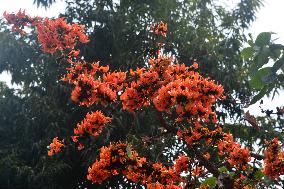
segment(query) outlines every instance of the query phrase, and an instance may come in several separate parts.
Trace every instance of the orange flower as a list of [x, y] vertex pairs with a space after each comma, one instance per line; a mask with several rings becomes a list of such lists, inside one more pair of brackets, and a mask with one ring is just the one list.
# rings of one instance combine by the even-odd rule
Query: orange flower
[[101, 72], [106, 73], [109, 71], [109, 66], [104, 66], [106, 67], [101, 66], [99, 69]]
[[84, 145], [82, 143], [78, 143], [80, 144], [77, 146], [77, 148], [79, 151], [84, 149]]
[[211, 156], [210, 155], [208, 152], [203, 155], [206, 160], [209, 160]]
[[219, 151], [219, 155], [223, 156], [225, 155], [227, 156], [227, 160], [230, 165], [235, 167], [241, 170], [245, 170], [249, 167], [248, 163], [250, 160], [251, 156], [250, 156], [248, 148], [241, 148], [240, 144], [235, 142], [234, 143], [233, 136], [230, 134], [224, 133], [223, 135], [223, 139], [219, 141], [218, 147]]
[[21, 34], [25, 34], [24, 27], [27, 26], [32, 26], [34, 22], [35, 23], [39, 21], [39, 18], [37, 17], [33, 18], [28, 15], [25, 14], [25, 10], [23, 11], [20, 9], [17, 14], [7, 14], [6, 11], [3, 13], [4, 18], [6, 19], [9, 24], [12, 24], [12, 31], [15, 32], [19, 32]]
[[267, 141], [268, 147], [264, 152], [265, 157], [264, 162], [264, 168], [263, 172], [264, 174], [269, 176], [273, 179], [275, 179], [279, 178], [279, 176], [284, 174], [284, 152], [282, 149], [281, 151], [281, 146], [279, 143], [277, 138], [274, 138], [272, 141], [268, 142]]
[[76, 24], [71, 25], [66, 22], [65, 18], [60, 18], [53, 20], [51, 20], [47, 18], [46, 18], [41, 22], [36, 23], [38, 34], [38, 39], [41, 44], [42, 44], [42, 50], [45, 52], [50, 53], [54, 53], [58, 50], [70, 49], [74, 49], [77, 40], [78, 40], [82, 43], [86, 43], [88, 42], [88, 38], [84, 32], [84, 27], [80, 25]]
[[125, 175], [127, 179], [128, 179], [134, 182], [140, 182], [144, 184], [148, 183], [146, 187], [153, 187], [155, 186], [167, 189], [170, 188], [177, 188], [181, 189], [181, 186], [175, 184], [184, 181], [181, 175], [180, 175], [183, 171], [187, 171], [189, 167], [189, 158], [185, 156], [180, 156], [176, 161], [173, 167], [167, 168], [160, 163], [148, 163], [145, 158], [138, 156], [137, 152], [132, 149], [129, 145], [122, 143], [115, 143], [109, 145], [111, 146], [101, 148], [100, 159], [95, 161], [93, 165], [89, 169], [87, 178], [94, 183], [100, 183], [112, 176], [117, 175], [121, 173]]
[[199, 67], [197, 62], [194, 62], [192, 66], [189, 66], [194, 69], [198, 69], [198, 67]]
[[48, 156], [52, 156], [57, 153], [61, 152], [61, 148], [64, 147], [63, 141], [59, 141], [57, 136], [56, 138], [54, 138], [52, 143], [48, 146], [49, 150], [48, 152]]
[[165, 23], [161, 21], [160, 23], [154, 23], [154, 24], [150, 26], [150, 28], [156, 35], [160, 35], [164, 37], [166, 37], [168, 29], [167, 28], [167, 23]]
[[86, 133], [87, 133], [95, 137], [97, 137], [102, 131], [106, 124], [110, 122], [112, 118], [104, 116], [104, 115], [101, 111], [97, 111], [95, 112], [89, 113], [87, 114], [85, 119], [79, 124], [78, 123], [77, 128], [74, 129], [74, 134], [77, 135], [82, 136]]

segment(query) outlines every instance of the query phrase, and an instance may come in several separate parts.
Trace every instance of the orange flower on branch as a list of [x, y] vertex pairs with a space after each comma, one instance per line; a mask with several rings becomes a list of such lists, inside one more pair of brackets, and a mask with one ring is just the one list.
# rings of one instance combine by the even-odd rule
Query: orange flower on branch
[[168, 168], [164, 166], [160, 163], [150, 163], [145, 160], [147, 158], [139, 157], [137, 152], [132, 149], [129, 145], [122, 143], [115, 143], [109, 145], [111, 146], [101, 148], [100, 159], [95, 161], [95, 163], [88, 170], [88, 176], [86, 177], [94, 183], [101, 183], [110, 177], [115, 176], [119, 174], [123, 174], [128, 179], [134, 182], [143, 184], [150, 188], [157, 187], [165, 188], [166, 189], [171, 188], [175, 188], [179, 189], [183, 188], [178, 184], [182, 182], [186, 183], [186, 182], [181, 175], [182, 172], [189, 170], [189, 158], [183, 155], [178, 158], [173, 166]]
[[77, 41], [80, 41], [82, 43], [86, 43], [89, 41], [87, 36], [84, 32], [84, 27], [80, 25], [76, 24], [71, 24], [73, 25], [68, 24], [64, 18], [60, 18], [53, 20], [51, 20], [47, 18], [46, 18], [41, 22], [37, 23], [38, 39], [39, 41], [42, 45], [42, 50], [45, 52], [50, 53], [54, 53], [58, 50], [63, 50], [67, 49], [72, 50], [75, 46]]
[[68, 60], [70, 64], [70, 67], [65, 69], [68, 71], [67, 74], [65, 74], [61, 80], [69, 82], [71, 84], [75, 84], [75, 86], [79, 79], [87, 77], [91, 77], [89, 78], [95, 77], [95, 76], [100, 68], [99, 66], [99, 62], [88, 63], [83, 60], [79, 60], [75, 62]]
[[225, 133], [223, 135], [223, 139], [220, 140], [218, 144], [219, 154], [219, 155], [228, 157], [227, 158], [227, 162], [232, 166], [236, 166], [235, 167], [241, 170], [246, 170], [249, 166], [248, 162], [249, 162], [251, 158], [248, 148], [241, 148], [240, 144], [235, 142], [234, 143], [233, 137], [231, 134]]
[[63, 147], [64, 147], [63, 141], [58, 140], [58, 137], [54, 138], [52, 143], [48, 146], [49, 150], [48, 152], [48, 156], [52, 156], [57, 153], [61, 152], [62, 148]]
[[75, 23], [73, 24], [68, 24], [65, 18], [50, 19], [46, 18], [43, 19], [39, 17], [35, 17], [33, 18], [25, 14], [25, 11], [20, 11], [16, 14], [7, 14], [5, 11], [3, 15], [9, 23], [13, 25], [11, 30], [15, 32], [25, 33], [23, 29], [26, 26], [36, 26], [38, 34], [38, 39], [42, 46], [42, 50], [47, 53], [54, 53], [58, 50], [62, 51], [64, 50], [68, 50], [72, 51], [76, 45], [78, 40], [82, 43], [87, 43], [89, 40], [87, 36], [84, 31], [84, 26]]
[[264, 162], [264, 171], [263, 169], [264, 174], [269, 176], [273, 179], [277, 179], [282, 175], [284, 175], [284, 151], [280, 148], [282, 148], [277, 138], [274, 138], [272, 141], [268, 142], [267, 143], [268, 147], [264, 152], [265, 157]]
[[154, 23], [154, 24], [150, 26], [150, 29], [155, 33], [153, 34], [164, 36], [162, 37], [166, 37], [168, 29], [167, 27], [167, 23], [165, 23], [161, 21], [160, 23]]
[[250, 123], [257, 131], [260, 131], [260, 128], [255, 117], [248, 112], [250, 111], [247, 111], [244, 115], [244, 119]]
[[123, 89], [123, 85], [126, 78], [126, 73], [124, 72], [115, 72], [117, 71], [110, 73], [105, 73], [103, 76], [103, 81], [110, 84], [110, 85], [114, 90], [119, 91]]
[[100, 111], [95, 111], [97, 112], [88, 113], [85, 118], [81, 123], [76, 126], [78, 127], [74, 129], [74, 134], [78, 136], [82, 136], [86, 133], [95, 137], [97, 137], [102, 131], [106, 124], [108, 124], [111, 120], [111, 118], [109, 117], [104, 116], [104, 114]]
[[28, 15], [25, 14], [25, 10], [23, 11], [20, 9], [17, 14], [7, 14], [6, 11], [3, 13], [4, 18], [6, 19], [9, 24], [12, 24], [12, 31], [15, 32], [19, 32], [21, 34], [25, 34], [24, 27], [27, 26], [31, 26], [35, 23], [36, 23], [41, 19], [38, 17], [33, 18]]

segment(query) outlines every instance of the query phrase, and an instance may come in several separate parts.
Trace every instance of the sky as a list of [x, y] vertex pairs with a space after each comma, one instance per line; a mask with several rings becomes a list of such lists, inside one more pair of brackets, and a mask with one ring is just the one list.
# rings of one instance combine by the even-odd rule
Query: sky
[[[284, 13], [283, 9], [284, 5], [284, 0], [264, 0], [264, 6], [260, 9], [256, 15], [257, 17], [256, 21], [252, 24], [248, 32], [252, 34], [254, 38], [261, 32], [272, 32], [277, 33], [272, 37], [278, 38], [277, 42], [284, 44], [284, 25], [283, 23]], [[65, 5], [64, 1], [58, 0], [56, 4], [52, 5], [51, 8], [47, 9], [41, 8], [37, 8], [33, 3], [34, 0], [0, 0], [0, 15], [2, 15], [4, 11], [11, 12], [18, 12], [19, 9], [25, 9], [27, 14], [35, 16], [45, 16], [49, 17], [56, 16], [60, 12], [64, 12]], [[266, 107], [273, 108], [280, 105], [284, 106], [284, 93], [282, 90], [281, 94], [276, 96], [274, 100], [268, 98], [264, 98], [264, 105], [269, 105]], [[0, 76], [0, 81], [7, 81], [9, 86], [13, 86], [9, 82], [11, 79], [8, 73], [2, 73]], [[258, 104], [253, 105], [249, 109], [252, 114], [260, 114]], [[240, 0], [219, 0], [229, 6], [236, 4]], [[12, 87], [16, 87], [15, 85]]]
[[52, 5], [50, 9], [46, 9], [41, 7], [39, 8], [37, 8], [37, 6], [33, 4], [34, 0], [0, 0], [0, 15], [2, 15], [4, 11], [11, 12], [17, 12], [20, 10], [18, 9], [26, 10], [26, 13], [33, 16], [45, 16], [50, 17], [55, 16], [60, 12], [64, 12], [65, 2], [61, 0], [57, 0], [56, 4]]

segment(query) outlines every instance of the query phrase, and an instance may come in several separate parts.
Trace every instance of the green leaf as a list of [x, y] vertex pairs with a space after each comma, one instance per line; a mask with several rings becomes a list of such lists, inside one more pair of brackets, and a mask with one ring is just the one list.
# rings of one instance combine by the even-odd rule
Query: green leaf
[[126, 148], [127, 156], [130, 158], [132, 158], [132, 154], [130, 146], [127, 146]]
[[254, 176], [257, 180], [261, 180], [265, 175], [264, 174], [261, 170], [257, 170], [259, 171], [255, 172]]
[[284, 67], [284, 57], [281, 58], [275, 62], [272, 68], [273, 73], [274, 72], [277, 72], [283, 65]]
[[267, 94], [268, 90], [268, 86], [264, 86], [258, 94], [254, 96], [250, 103], [250, 105], [254, 104], [259, 100], [266, 94]]
[[277, 80], [277, 76], [276, 72], [273, 72], [269, 71], [271, 72], [267, 75], [261, 78], [262, 81], [266, 84], [272, 83], [276, 81]]
[[206, 178], [203, 182], [202, 185], [208, 185], [212, 187], [215, 187], [217, 183], [217, 178], [215, 177], [208, 177], [210, 178]]
[[254, 46], [254, 43], [252, 39], [250, 40], [248, 40], [248, 44], [252, 47]]
[[272, 50], [284, 50], [284, 45], [280, 44], [272, 44], [268, 46], [270, 47], [269, 48]]
[[254, 74], [250, 81], [251, 88], [252, 87], [256, 89], [260, 89], [266, 84], [263, 80], [262, 78], [266, 76], [270, 73], [271, 67], [266, 67], [264, 68], [263, 68], [257, 71], [256, 74]]
[[275, 50], [270, 50], [271, 52], [271, 57], [273, 60], [277, 60], [281, 54], [281, 50], [279, 49], [273, 49]]
[[248, 47], [244, 48], [241, 52], [241, 56], [246, 60], [252, 57], [253, 55], [253, 47]]
[[224, 166], [220, 167], [218, 170], [220, 171], [218, 172], [224, 173], [228, 172], [228, 169]]
[[280, 83], [284, 84], [284, 74], [280, 74], [276, 77], [279, 77], [277, 78]]
[[255, 41], [255, 45], [259, 46], [260, 47], [264, 46], [269, 45], [271, 38], [271, 32], [263, 32], [261, 33], [257, 36], [257, 37]]
[[259, 68], [263, 66], [264, 64], [268, 63], [270, 54], [271, 54], [270, 49], [266, 47], [264, 47], [260, 49], [256, 57], [257, 68]]

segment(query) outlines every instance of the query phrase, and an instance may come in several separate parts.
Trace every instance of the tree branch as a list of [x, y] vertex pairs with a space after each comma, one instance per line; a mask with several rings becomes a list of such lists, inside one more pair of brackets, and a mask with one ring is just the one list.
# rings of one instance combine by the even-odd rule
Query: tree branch
[[251, 156], [258, 160], [263, 160], [264, 158], [264, 156], [262, 155], [257, 154], [253, 153], [251, 153]]
[[193, 146], [192, 148], [191, 146], [191, 148], [195, 154], [197, 159], [198, 159], [202, 166], [204, 166], [209, 172], [213, 174], [214, 177], [218, 178], [219, 174], [220, 174], [218, 170], [211, 162], [206, 159], [205, 158], [197, 148]]
[[[197, 159], [198, 159], [202, 166], [203, 166], [211, 173], [217, 178], [218, 178], [219, 174], [220, 174], [218, 170], [212, 163], [205, 159], [203, 155], [201, 153], [197, 148], [192, 146], [192, 147], [189, 148], [192, 149], [195, 154]], [[160, 123], [162, 127], [163, 127], [169, 132], [176, 134], [176, 133], [178, 130], [177, 128], [169, 126], [165, 121], [163, 117], [161, 112], [159, 111], [157, 111], [157, 116]]]
[[163, 128], [164, 128], [169, 132], [176, 134], [178, 130], [178, 129], [167, 124], [162, 115], [162, 112], [161, 112], [157, 110], [156, 113], [157, 111], [157, 117], [159, 122]]

